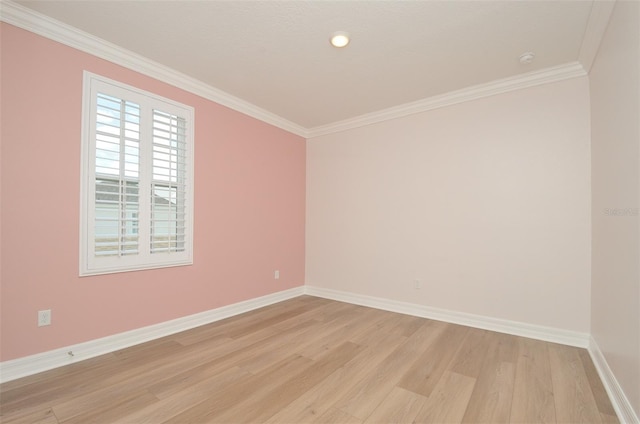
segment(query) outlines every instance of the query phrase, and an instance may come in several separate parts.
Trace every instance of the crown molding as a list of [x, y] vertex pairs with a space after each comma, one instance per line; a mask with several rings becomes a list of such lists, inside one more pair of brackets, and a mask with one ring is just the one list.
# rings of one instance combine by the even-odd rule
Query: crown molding
[[1, 0], [0, 5], [0, 20], [7, 23], [76, 49], [159, 80], [227, 107], [302, 137], [307, 138], [307, 129], [259, 107], [200, 81], [147, 58], [44, 15], [9, 0]]
[[573, 78], [587, 76], [586, 71], [580, 63], [575, 62], [565, 64], [498, 80], [483, 84], [477, 85], [389, 108], [330, 124], [312, 128], [308, 130], [308, 138], [311, 138], [343, 131], [423, 112], [439, 108], [534, 86], [551, 83]]
[[616, 0], [597, 1], [593, 4], [580, 53], [580, 61], [548, 68], [465, 88], [321, 126], [310, 128], [306, 128], [281, 117], [255, 105], [156, 62], [20, 5], [10, 0], [1, 0], [0, 20], [76, 49], [130, 69], [167, 83], [307, 139], [360, 127], [473, 100], [521, 89], [587, 75], [598, 48]]
[[615, 0], [602, 0], [593, 2], [583, 39], [578, 59], [585, 69], [587, 73], [589, 73], [602, 40], [615, 5]]

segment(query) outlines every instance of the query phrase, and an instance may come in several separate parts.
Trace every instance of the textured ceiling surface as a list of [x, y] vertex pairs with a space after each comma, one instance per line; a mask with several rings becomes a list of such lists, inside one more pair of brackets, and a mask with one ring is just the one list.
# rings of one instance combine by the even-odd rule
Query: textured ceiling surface
[[[577, 61], [593, 1], [207, 1], [47, 1], [18, 1], [22, 5], [167, 66], [306, 128], [313, 128], [470, 86], [549, 67]], [[341, 30], [351, 33], [351, 43], [344, 49], [333, 48], [328, 41], [331, 33]], [[535, 61], [528, 65], [519, 64], [519, 55], [529, 51], [536, 53]]]

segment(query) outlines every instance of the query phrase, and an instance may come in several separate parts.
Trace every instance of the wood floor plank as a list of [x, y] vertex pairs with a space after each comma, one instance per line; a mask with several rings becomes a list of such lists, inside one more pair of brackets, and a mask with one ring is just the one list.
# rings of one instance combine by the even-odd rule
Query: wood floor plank
[[200, 364], [187, 364], [180, 370], [173, 374], [167, 373], [160, 380], [153, 383], [149, 382], [146, 386], [147, 390], [160, 399], [166, 398], [180, 392], [209, 379], [214, 378], [223, 373], [229, 368], [227, 364], [213, 358], [211, 361]]
[[586, 350], [486, 331], [309, 296], [300, 297], [88, 360], [0, 385], [0, 421], [7, 424], [117, 423], [132, 424], [250, 422], [286, 423], [459, 422], [490, 423], [511, 422], [617, 422], [611, 403]]
[[181, 352], [161, 357], [151, 356], [147, 362], [140, 360], [135, 361], [136, 366], [131, 367], [124, 363], [121, 371], [105, 377], [100, 381], [98, 386], [93, 385], [84, 390], [82, 394], [73, 396], [71, 400], [81, 397], [89, 397], [114, 387], [119, 387], [120, 393], [129, 393], [141, 390], [145, 390], [192, 367], [196, 367], [211, 362], [211, 357], [215, 357], [214, 353], [220, 346], [220, 342], [217, 338], [210, 343], [202, 342], [195, 345], [186, 346]]
[[531, 339], [519, 338], [519, 354], [517, 362], [512, 405], [510, 417], [510, 422], [521, 423], [556, 423], [556, 414], [550, 364], [547, 349], [547, 343]]
[[250, 374], [238, 367], [234, 367], [203, 378], [198, 381], [191, 379], [183, 386], [177, 390], [173, 390], [170, 395], [165, 391], [165, 396], [155, 403], [143, 408], [131, 411], [132, 412], [122, 417], [122, 423], [149, 424], [155, 424], [160, 423], [181, 414], [194, 405], [201, 403], [223, 391], [232, 384], [237, 384], [241, 381], [245, 381], [250, 378]]
[[402, 335], [403, 336], [409, 337], [415, 333], [424, 323], [424, 319], [419, 317], [401, 314], [396, 314], [397, 318], [394, 320], [385, 320], [381, 326], [379, 330]]
[[[202, 367], [201, 370], [211, 374], [235, 366], [240, 362], [248, 358], [259, 357], [297, 334], [303, 332], [314, 324], [310, 321], [303, 321], [296, 326], [276, 333], [264, 330], [254, 333], [252, 337], [243, 337], [239, 339], [214, 339], [215, 343], [207, 346], [205, 341], [201, 341], [196, 344], [189, 345], [186, 349], [195, 349], [205, 354], [204, 358], [177, 358], [176, 360], [186, 364], [177, 367], [175, 372], [165, 372], [162, 380], [153, 385], [148, 381], [150, 390], [162, 398], [168, 390], [177, 390], [172, 385], [184, 386], [185, 382], [182, 380], [193, 373], [192, 368]], [[196, 373], [193, 378], [200, 378]]]
[[91, 404], [84, 404], [85, 399], [77, 399], [58, 405], [54, 405], [53, 410], [60, 424], [81, 424], [92, 423], [97, 424], [104, 423], [106, 424], [120, 422], [122, 417], [126, 416], [130, 411], [142, 408], [155, 403], [158, 399], [154, 396], [146, 391], [140, 391], [135, 393], [112, 393], [100, 400], [96, 399], [91, 399]]
[[58, 421], [51, 407], [44, 405], [38, 405], [35, 407], [29, 408], [13, 412], [13, 413], [0, 416], [0, 422], [4, 424], [57, 424]]
[[557, 421], [581, 423], [586, 422], [597, 423], [602, 419], [592, 392], [589, 382], [578, 353], [578, 349], [573, 347], [550, 344], [548, 348], [550, 363]]
[[320, 416], [313, 422], [320, 424], [360, 424], [362, 421], [338, 409], [334, 408], [330, 408], [330, 409]]
[[601, 415], [600, 413], [602, 423], [612, 424], [616, 424], [620, 423], [619, 419], [618, 419], [617, 415], [613, 415], [601, 413]]
[[[349, 331], [344, 328], [355, 320], [352, 314], [342, 314], [338, 313], [333, 318], [322, 321], [310, 320], [311, 324], [300, 332], [293, 333], [284, 338], [277, 339], [273, 347], [266, 349], [261, 349], [261, 354], [248, 356], [244, 361], [238, 362], [239, 366], [254, 374], [274, 363], [281, 358], [294, 352], [312, 359], [316, 359], [335, 347], [339, 346], [348, 340]], [[242, 360], [236, 356], [235, 361]]]
[[387, 423], [392, 424], [412, 423], [428, 398], [423, 396], [396, 386], [392, 390], [381, 403], [364, 422], [368, 424]]
[[450, 325], [435, 321], [428, 321], [404, 342], [400, 345], [360, 382], [346, 393], [343, 398], [336, 406], [343, 411], [362, 420], [366, 419], [406, 373], [411, 367], [415, 368], [416, 357], [422, 357], [420, 354], [430, 347], [446, 329]]
[[313, 364], [313, 360], [296, 355], [284, 359], [263, 372], [250, 378], [241, 380], [231, 384], [217, 395], [197, 404], [177, 415], [163, 422], [168, 424], [189, 423], [199, 424], [217, 421], [216, 417], [220, 415], [241, 401], [253, 397], [259, 397], [275, 388], [282, 380], [292, 373], [296, 374], [308, 368]]
[[390, 355], [407, 338], [393, 334], [377, 334], [378, 344], [369, 346], [364, 343], [365, 349], [355, 357], [324, 380], [295, 400], [285, 408], [268, 420], [269, 423], [315, 423], [336, 404], [346, 397], [348, 392], [350, 391], [370, 374], [372, 369], [377, 369], [382, 361]]
[[331, 325], [325, 326], [317, 335], [312, 343], [296, 348], [296, 352], [303, 356], [313, 359], [320, 357], [327, 351], [341, 344], [346, 340], [351, 340], [358, 344], [357, 336], [367, 331], [367, 329], [375, 327], [376, 324], [385, 317], [379, 311], [369, 308], [364, 308], [356, 315], [359, 319], [354, 319], [354, 315], [348, 315], [339, 319], [330, 322]]
[[349, 341], [349, 336], [350, 332], [345, 330], [346, 325], [353, 321], [353, 315], [348, 315], [338, 314], [335, 318], [324, 321], [310, 321], [315, 323], [301, 332], [288, 337], [284, 340], [280, 340], [277, 345], [272, 348], [265, 350], [258, 356], [254, 355], [237, 364], [250, 372], [254, 374], [262, 370], [275, 362], [284, 355], [294, 352], [312, 359], [317, 359], [323, 356], [332, 349], [340, 346], [345, 342]]
[[242, 337], [263, 329], [269, 329], [278, 324], [281, 324], [282, 322], [295, 317], [298, 317], [308, 309], [303, 305], [268, 318], [263, 318], [260, 320], [249, 325], [242, 326], [228, 330], [225, 334], [227, 337], [236, 338]]
[[240, 415], [248, 422], [265, 422], [279, 411], [319, 383], [356, 356], [362, 347], [350, 342], [345, 342], [315, 361], [307, 368], [297, 373], [292, 373], [290, 378], [286, 378], [275, 387], [259, 396], [252, 396], [238, 403], [215, 419], [220, 422], [230, 422]]
[[316, 331], [318, 323], [311, 320], [307, 320], [280, 332], [270, 337], [263, 339], [256, 343], [246, 346], [239, 350], [236, 350], [220, 358], [217, 362], [224, 363], [232, 363], [245, 369], [246, 370], [255, 374], [276, 363], [284, 357], [290, 355], [294, 350], [285, 348], [296, 346], [306, 340], [311, 339], [310, 335]]
[[[480, 372], [477, 376], [473, 392], [463, 418], [464, 423], [504, 423], [509, 422], [515, 381], [515, 375], [518, 350], [518, 344], [513, 342], [515, 338], [508, 335], [486, 332], [488, 346]], [[466, 355], [473, 355], [473, 352], [465, 352]]]
[[457, 423], [461, 422], [473, 390], [475, 383], [475, 379], [454, 372], [446, 371], [441, 377], [414, 420], [415, 423]]
[[449, 369], [454, 372], [474, 378], [477, 378], [480, 373], [482, 368], [485, 363], [485, 359], [492, 359], [487, 357], [487, 352], [492, 339], [489, 331], [478, 329], [468, 329], [468, 333], [464, 339], [460, 348], [455, 355], [450, 365]]
[[413, 360], [413, 364], [404, 374], [398, 385], [401, 387], [427, 397], [429, 397], [441, 377], [447, 369], [457, 351], [461, 348], [462, 342], [465, 338], [470, 328], [453, 324], [447, 324], [446, 328], [432, 344], [419, 356]]
[[607, 393], [589, 354], [586, 349], [579, 349], [578, 352], [582, 365], [590, 385], [598, 410], [600, 411], [603, 422], [612, 423], [619, 422], [614, 409], [608, 397]]
[[462, 422], [467, 423], [505, 423], [509, 422], [513, 395], [513, 390], [515, 378], [515, 364], [508, 362], [495, 362], [485, 367], [485, 371], [480, 374], [476, 381], [476, 384], [463, 418]]

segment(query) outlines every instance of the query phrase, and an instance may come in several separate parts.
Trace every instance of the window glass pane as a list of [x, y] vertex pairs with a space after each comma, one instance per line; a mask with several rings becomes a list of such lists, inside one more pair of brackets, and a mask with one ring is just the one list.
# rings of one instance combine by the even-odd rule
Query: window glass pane
[[137, 180], [139, 175], [140, 135], [139, 129], [140, 106], [132, 102], [100, 93], [97, 96], [95, 155], [95, 252], [96, 256], [114, 256], [138, 254], [139, 184]]
[[95, 204], [95, 255], [100, 256], [113, 256], [137, 253], [138, 249], [139, 207], [139, 188], [137, 182], [121, 182], [117, 180], [97, 179], [96, 183]]
[[152, 203], [152, 216], [151, 249], [152, 253], [174, 251], [184, 251], [184, 228], [185, 224], [184, 203], [184, 195], [180, 195], [180, 189], [168, 185], [154, 184]]
[[138, 178], [140, 131], [139, 125], [140, 113], [140, 106], [135, 103], [100, 93], [97, 96], [96, 127], [96, 154], [95, 158], [96, 174], [102, 174], [132, 178]]

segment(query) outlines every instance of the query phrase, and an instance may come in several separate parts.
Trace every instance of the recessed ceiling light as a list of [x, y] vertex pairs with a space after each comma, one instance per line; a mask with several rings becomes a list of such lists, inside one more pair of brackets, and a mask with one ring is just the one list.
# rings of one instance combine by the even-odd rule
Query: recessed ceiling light
[[345, 47], [349, 42], [350, 40], [349, 35], [347, 32], [339, 31], [332, 34], [330, 41], [333, 46], [339, 48]]
[[531, 64], [535, 57], [535, 54], [532, 52], [525, 52], [527, 53], [523, 53], [519, 58], [520, 63], [523, 64]]

